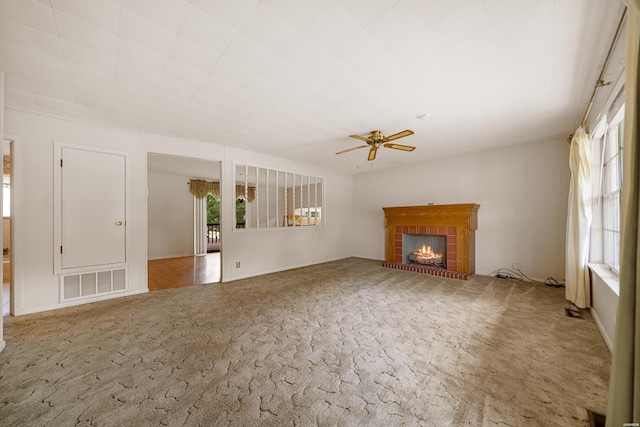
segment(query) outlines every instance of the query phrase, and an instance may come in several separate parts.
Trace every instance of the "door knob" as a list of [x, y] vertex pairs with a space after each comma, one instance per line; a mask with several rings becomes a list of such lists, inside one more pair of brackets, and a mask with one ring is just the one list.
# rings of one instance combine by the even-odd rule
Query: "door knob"
[[118, 226], [122, 226], [123, 224], [123, 222], [121, 221], [117, 221], [116, 224]]

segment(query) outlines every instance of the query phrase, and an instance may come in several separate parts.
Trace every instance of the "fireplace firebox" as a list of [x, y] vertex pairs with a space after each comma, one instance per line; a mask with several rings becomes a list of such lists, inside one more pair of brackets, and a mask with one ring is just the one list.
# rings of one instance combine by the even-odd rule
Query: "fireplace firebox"
[[447, 249], [446, 236], [415, 234], [402, 234], [402, 240], [403, 244], [402, 253], [402, 260], [403, 264], [414, 265], [427, 266], [446, 269], [446, 251]]
[[[475, 231], [477, 227], [477, 212], [480, 206], [476, 204], [453, 204], [445, 205], [410, 206], [406, 207], [385, 207], [386, 249], [386, 254], [384, 266], [387, 267], [460, 279], [467, 279], [475, 273]], [[426, 239], [433, 237], [438, 238], [440, 243], [433, 241], [423, 243], [424, 251], [421, 246], [409, 250], [419, 262], [410, 262], [408, 253], [409, 249], [405, 247], [406, 235], [420, 236]], [[433, 259], [442, 258], [439, 265], [430, 265]], [[444, 245], [440, 252], [433, 246]], [[441, 252], [441, 257], [436, 256]]]

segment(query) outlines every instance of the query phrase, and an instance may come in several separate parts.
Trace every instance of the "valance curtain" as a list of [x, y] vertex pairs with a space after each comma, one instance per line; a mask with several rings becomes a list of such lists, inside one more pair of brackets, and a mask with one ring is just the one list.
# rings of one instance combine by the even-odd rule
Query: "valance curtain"
[[640, 46], [640, 0], [627, 0], [627, 42], [625, 76], [625, 117], [623, 147], [623, 172], [621, 220], [621, 256], [620, 289], [617, 313], [613, 355], [606, 423], [607, 427], [630, 425], [640, 422], [640, 293], [637, 288], [640, 281], [640, 241], [639, 237], [640, 221], [640, 148], [637, 141], [640, 133], [639, 119], [640, 109], [638, 105], [640, 94], [640, 83], [638, 61]]
[[[255, 198], [255, 193], [256, 189], [255, 186], [248, 186], [247, 195], [246, 193], [247, 200], [248, 202], [252, 202]], [[245, 186], [243, 185], [236, 185], [236, 198], [243, 197], [245, 197]]]
[[191, 179], [189, 185], [189, 190], [196, 198], [200, 199], [204, 199], [210, 193], [217, 198], [220, 198], [220, 182], [211, 182], [203, 180], [195, 179]]
[[575, 133], [571, 141], [570, 156], [570, 166], [571, 176], [568, 202], [566, 248], [566, 267], [565, 278], [566, 286], [565, 293], [566, 298], [580, 308], [585, 308], [591, 306], [590, 293], [590, 285], [587, 265], [589, 253], [590, 228], [592, 219], [591, 200], [591, 144], [589, 136], [581, 126]]

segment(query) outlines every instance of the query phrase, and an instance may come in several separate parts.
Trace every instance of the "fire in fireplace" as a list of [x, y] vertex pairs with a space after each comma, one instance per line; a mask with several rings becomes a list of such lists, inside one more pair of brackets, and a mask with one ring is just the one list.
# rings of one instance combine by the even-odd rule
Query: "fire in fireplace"
[[446, 262], [445, 258], [446, 250], [446, 236], [432, 235], [402, 234], [403, 244], [403, 259], [405, 264], [410, 264], [433, 267], [446, 268]]
[[414, 262], [418, 264], [425, 265], [438, 265], [443, 264], [443, 254], [434, 252], [431, 246], [427, 246], [423, 245], [422, 248], [417, 249], [412, 252], [408, 257], [409, 261]]

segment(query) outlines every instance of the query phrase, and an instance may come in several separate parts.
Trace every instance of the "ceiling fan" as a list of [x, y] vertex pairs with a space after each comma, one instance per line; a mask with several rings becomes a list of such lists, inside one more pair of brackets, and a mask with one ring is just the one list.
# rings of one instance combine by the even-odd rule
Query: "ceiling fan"
[[368, 161], [371, 161], [375, 159], [378, 148], [381, 146], [388, 148], [396, 149], [406, 151], [413, 151], [416, 147], [412, 146], [390, 143], [390, 141], [415, 134], [414, 132], [408, 129], [389, 136], [382, 135], [380, 131], [376, 130], [371, 131], [369, 136], [365, 137], [357, 135], [348, 135], [351, 137], [364, 141], [368, 144], [337, 152], [336, 154], [340, 154], [362, 148], [371, 147], [368, 156]]

